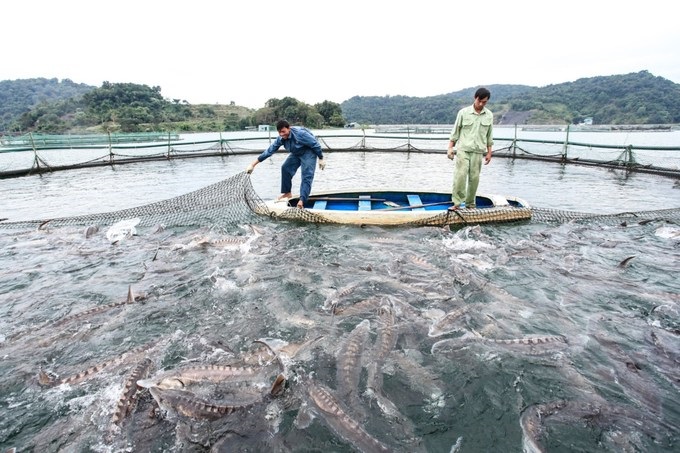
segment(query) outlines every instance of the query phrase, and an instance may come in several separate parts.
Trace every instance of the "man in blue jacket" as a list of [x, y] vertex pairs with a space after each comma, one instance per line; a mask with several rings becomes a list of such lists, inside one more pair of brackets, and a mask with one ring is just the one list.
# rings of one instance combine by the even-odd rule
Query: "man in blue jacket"
[[315, 137], [308, 129], [298, 126], [292, 126], [285, 120], [279, 120], [276, 125], [279, 136], [274, 142], [247, 167], [246, 171], [249, 175], [259, 163], [267, 159], [282, 146], [290, 153], [281, 167], [281, 189], [282, 195], [278, 197], [279, 200], [292, 197], [292, 180], [298, 169], [302, 167], [300, 191], [300, 199], [296, 207], [302, 208], [309, 197], [314, 176], [317, 159], [320, 171], [326, 168], [321, 146]]

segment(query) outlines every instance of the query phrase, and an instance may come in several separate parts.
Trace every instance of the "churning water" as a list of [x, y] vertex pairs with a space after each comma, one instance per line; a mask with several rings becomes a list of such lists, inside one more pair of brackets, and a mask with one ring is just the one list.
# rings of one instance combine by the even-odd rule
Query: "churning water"
[[[112, 245], [104, 229], [86, 236], [82, 228], [48, 228], [38, 231], [3, 230], [0, 235], [0, 448], [21, 451], [380, 451], [382, 445], [390, 451], [677, 451], [680, 420], [679, 366], [680, 354], [680, 226], [662, 219], [632, 224], [567, 223], [561, 224], [527, 223], [473, 226], [458, 229], [353, 227], [276, 222], [254, 218], [238, 224], [199, 228], [146, 228]], [[72, 171], [3, 181], [2, 216], [14, 220], [59, 217], [128, 208], [186, 193], [242, 171], [253, 156], [236, 156]], [[144, 357], [152, 359], [148, 378], [192, 365], [240, 365], [257, 340], [305, 345], [286, 359], [286, 391], [224, 416], [208, 419], [192, 405], [158, 408], [148, 389], [139, 389], [123, 422], [112, 423], [127, 378]], [[520, 196], [536, 207], [609, 213], [663, 209], [680, 206], [680, 190], [673, 180], [587, 168], [497, 159], [483, 169], [480, 192]], [[317, 173], [314, 190], [386, 187], [450, 190], [451, 166], [443, 156], [371, 153], [329, 154], [327, 170]], [[262, 199], [278, 195], [280, 156], [257, 167], [251, 178]], [[204, 403], [224, 406], [243, 397], [240, 388], [216, 388], [213, 382], [208, 390], [194, 390]], [[318, 384], [330, 390], [342, 412], [323, 412], [311, 389]], [[40, 370], [63, 380], [59, 385], [39, 385]]]

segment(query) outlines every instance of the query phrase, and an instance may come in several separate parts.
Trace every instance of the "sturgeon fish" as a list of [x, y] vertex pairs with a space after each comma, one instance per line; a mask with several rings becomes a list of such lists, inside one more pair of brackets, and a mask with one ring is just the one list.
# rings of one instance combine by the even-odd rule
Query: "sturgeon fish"
[[[165, 379], [158, 385], [152, 385], [148, 387], [151, 394], [161, 408], [165, 411], [170, 413], [174, 412], [185, 417], [207, 419], [217, 419], [231, 414], [237, 411], [251, 407], [272, 397], [280, 396], [285, 389], [285, 376], [278, 374], [266, 392], [258, 389], [250, 393], [245, 392], [239, 393], [238, 397], [226, 402], [221, 398], [219, 402], [205, 397], [201, 397], [194, 392], [186, 389], [181, 382], [171, 379]], [[224, 394], [221, 388], [219, 393], [223, 398]]]
[[[49, 329], [62, 326], [73, 321], [81, 320], [94, 315], [113, 309], [119, 308], [144, 298], [144, 296], [135, 296], [131, 285], [129, 285], [126, 301], [112, 303], [98, 306], [52, 321], [43, 324], [30, 330], [18, 333], [9, 338], [13, 341], [17, 341], [29, 333], [33, 333], [37, 330]], [[50, 337], [40, 340], [36, 345], [43, 347], [50, 345], [66, 333], [58, 332]]]
[[[251, 380], [263, 374], [263, 369], [249, 366], [245, 367], [225, 365], [195, 365], [197, 366], [184, 367], [164, 373], [153, 379], [157, 385], [165, 380], [175, 379], [181, 382], [185, 387], [196, 383], [205, 382], [237, 382], [247, 380]], [[142, 385], [148, 382], [143, 380]]]
[[164, 389], [157, 387], [150, 387], [149, 391], [161, 408], [167, 412], [175, 412], [180, 415], [191, 418], [217, 419], [231, 414], [237, 411], [250, 407], [253, 403], [241, 404], [220, 404], [203, 400], [190, 391], [178, 389]]
[[334, 314], [336, 310], [342, 299], [351, 294], [359, 287], [359, 284], [352, 284], [338, 290], [324, 301], [323, 310], [328, 311]]
[[566, 337], [560, 335], [550, 336], [537, 336], [509, 339], [498, 339], [486, 338], [474, 335], [467, 334], [457, 338], [441, 340], [433, 344], [431, 348], [431, 354], [442, 352], [463, 349], [470, 343], [474, 343], [516, 351], [537, 354], [552, 352], [555, 348], [565, 347], [568, 343]]
[[116, 358], [100, 363], [74, 375], [63, 378], [59, 378], [51, 375], [41, 369], [38, 378], [39, 384], [46, 387], [53, 387], [65, 384], [71, 385], [80, 383], [90, 378], [105, 369], [110, 369], [118, 365], [147, 352], [152, 347], [156, 344], [156, 340], [126, 352]]
[[338, 392], [339, 395], [355, 412], [363, 414], [364, 410], [361, 407], [358, 390], [360, 377], [363, 366], [363, 357], [369, 337], [370, 329], [370, 322], [366, 319], [359, 323], [347, 337], [341, 346], [337, 354], [336, 363], [336, 373]]
[[592, 400], [559, 400], [544, 404], [539, 404], [527, 407], [522, 413], [520, 419], [520, 426], [522, 430], [522, 444], [525, 453], [544, 453], [548, 450], [543, 446], [541, 441], [545, 427], [546, 421], [563, 424], [568, 423], [589, 424], [599, 428], [598, 441], [607, 451], [645, 451], [645, 447], [640, 444], [638, 435], [643, 434], [657, 442], [666, 435], [658, 430], [654, 423], [648, 423], [649, 416], [637, 408], [634, 409], [608, 402], [602, 398], [597, 396]]
[[145, 358], [133, 371], [125, 381], [123, 391], [117, 403], [117, 406], [112, 418], [113, 425], [120, 425], [125, 417], [129, 415], [134, 408], [138, 387], [137, 382], [148, 374], [153, 364], [150, 358]]
[[439, 376], [434, 373], [427, 367], [422, 365], [424, 358], [420, 351], [412, 349], [406, 349], [390, 355], [395, 367], [400, 371], [410, 388], [424, 396], [424, 403], [423, 410], [428, 413], [437, 414], [445, 407], [445, 393], [440, 387], [442, 383]]
[[333, 315], [341, 317], [347, 317], [372, 312], [379, 308], [379, 307], [382, 302], [380, 298], [372, 297], [367, 299], [360, 301], [351, 305], [341, 306], [335, 306], [333, 310]]
[[99, 229], [98, 225], [88, 225], [84, 231], [84, 235], [86, 239], [88, 239], [99, 231]]
[[310, 380], [307, 384], [307, 393], [310, 401], [317, 410], [318, 414], [333, 432], [360, 451], [365, 453], [380, 452], [391, 452], [393, 450], [366, 432], [358, 422], [349, 416], [347, 412], [342, 405], [329, 389], [323, 385]]
[[465, 305], [447, 313], [442, 317], [434, 321], [431, 325], [428, 332], [428, 337], [437, 337], [460, 330], [460, 328], [455, 325], [459, 320], [467, 314], [470, 309], [470, 305]]
[[[395, 347], [397, 339], [394, 310], [390, 304], [385, 304], [379, 308], [378, 312], [380, 323], [375, 344], [373, 350], [372, 359], [367, 368], [368, 373], [366, 393], [373, 398], [380, 399], [382, 390], [382, 368], [385, 360]], [[389, 403], [381, 404], [379, 405], [385, 413]]]
[[135, 297], [131, 284], [128, 288], [127, 297], [125, 301], [112, 303], [91, 308], [82, 312], [76, 313], [72, 315], [64, 317], [49, 324], [45, 327], [55, 327], [63, 325], [75, 320], [79, 320], [108, 310], [121, 307], [133, 303], [142, 297]]
[[545, 450], [540, 441], [543, 431], [543, 418], [552, 415], [560, 409], [566, 407], [566, 401], [560, 400], [549, 404], [531, 406], [525, 409], [520, 416], [519, 423], [522, 430], [522, 443], [523, 453], [544, 453]]
[[[383, 393], [382, 386], [383, 366], [387, 358], [394, 350], [398, 337], [398, 331], [396, 324], [395, 311], [391, 300], [386, 298], [385, 303], [379, 308], [378, 313], [379, 318], [377, 336], [370, 362], [367, 368], [368, 374], [365, 395], [373, 400], [384, 414], [399, 425], [404, 432], [404, 436], [399, 438], [400, 443], [408, 446], [410, 451], [415, 452], [420, 451], [417, 444], [421, 441], [415, 434], [415, 428], [410, 420], [400, 412], [399, 408]], [[396, 438], [396, 433], [391, 434]]]
[[289, 343], [285, 341], [271, 338], [261, 338], [254, 341], [254, 343], [262, 345], [267, 348], [277, 361], [282, 372], [287, 373], [290, 367], [299, 359], [308, 358], [311, 352], [311, 347], [324, 337], [318, 336], [304, 341], [301, 343]]

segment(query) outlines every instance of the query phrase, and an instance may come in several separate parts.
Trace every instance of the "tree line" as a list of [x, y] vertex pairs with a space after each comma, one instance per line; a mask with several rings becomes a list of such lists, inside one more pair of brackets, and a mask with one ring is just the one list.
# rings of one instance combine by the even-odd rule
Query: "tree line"
[[[160, 132], [222, 131], [241, 130], [263, 124], [273, 124], [280, 118], [312, 128], [341, 127], [348, 123], [370, 124], [452, 124], [459, 109], [472, 103], [475, 87], [437, 96], [423, 97], [393, 96], [356, 96], [339, 104], [331, 101], [310, 105], [291, 97], [269, 99], [262, 108], [252, 109], [235, 105], [207, 104], [192, 105], [179, 99], [164, 99], [160, 87], [128, 83], [103, 83], [101, 87], [78, 84], [68, 79], [61, 80], [40, 78], [0, 82], [0, 134], [17, 134], [29, 132], [56, 133], [117, 132]], [[593, 124], [680, 124], [680, 85], [645, 71], [630, 74], [585, 78], [570, 82], [540, 87], [521, 85], [489, 85], [492, 95], [488, 107], [493, 111], [496, 124], [578, 124], [589, 118]]]
[[[521, 85], [487, 85], [492, 94], [488, 106], [494, 113], [494, 120], [501, 124], [510, 124], [519, 117], [523, 124], [579, 124], [587, 118], [592, 119], [593, 124], [671, 124], [680, 123], [680, 85], [664, 78], [655, 76], [646, 71], [631, 74], [585, 78], [570, 82], [540, 87]], [[452, 124], [459, 109], [472, 103], [475, 90], [479, 87], [471, 87], [466, 89], [442, 95], [421, 98], [402, 96], [365, 97], [355, 96], [341, 104], [343, 114], [349, 121], [368, 124]]]
[[[25, 81], [5, 91], [5, 97], [13, 101], [8, 102], [0, 124], [0, 133], [21, 133], [34, 132], [58, 134], [69, 133], [103, 132], [210, 131], [241, 130], [261, 124], [272, 124], [284, 117], [294, 124], [303, 124], [311, 128], [341, 127], [345, 124], [340, 105], [330, 101], [309, 105], [290, 97], [268, 100], [264, 107], [256, 110], [234, 105], [209, 105], [205, 104], [193, 105], [178, 99], [171, 100], [163, 98], [160, 87], [129, 83], [116, 83], [104, 82], [100, 88], [78, 86], [74, 91], [70, 81], [62, 84], [55, 79], [34, 79], [34, 85]], [[18, 100], [22, 98], [33, 106], [22, 106]], [[30, 96], [29, 92], [42, 92], [41, 96]]]

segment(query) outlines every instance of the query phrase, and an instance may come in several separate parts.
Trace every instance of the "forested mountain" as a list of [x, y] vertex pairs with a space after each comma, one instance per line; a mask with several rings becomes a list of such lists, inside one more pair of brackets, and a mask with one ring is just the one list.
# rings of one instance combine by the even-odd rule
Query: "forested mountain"
[[[477, 86], [446, 94], [427, 97], [390, 96], [380, 97], [376, 96], [370, 97], [355, 96], [341, 103], [343, 114], [348, 122], [354, 122], [362, 124], [449, 124], [454, 122], [457, 111], [461, 108], [472, 104]], [[505, 103], [514, 98], [522, 99], [537, 88], [523, 85], [489, 85], [492, 95], [489, 107]]]
[[[303, 124], [311, 128], [342, 127], [345, 123], [339, 104], [328, 100], [312, 106], [289, 97], [268, 100], [263, 108], [257, 110], [236, 106], [233, 102], [228, 105], [210, 104], [191, 105], [178, 99], [171, 100], [163, 98], [160, 86], [150, 87], [142, 84], [104, 82], [100, 88], [90, 87], [85, 93], [67, 97], [73, 92], [66, 90], [59, 94], [56, 88], [51, 101], [45, 94], [39, 97], [40, 101], [37, 105], [29, 92], [39, 91], [43, 93], [43, 79], [36, 79], [36, 89], [30, 91], [30, 81], [16, 85], [6, 84], [7, 97], [24, 95], [24, 109], [16, 108], [20, 115], [12, 117], [8, 113], [8, 121], [1, 125], [0, 134], [19, 134], [34, 132], [53, 134], [76, 133], [133, 132], [160, 132], [227, 131], [240, 130], [260, 124], [272, 124], [281, 118], [287, 118], [292, 124]], [[15, 98], [13, 104], [19, 106], [20, 102]]]
[[[518, 85], [488, 85], [492, 95], [488, 106], [494, 113], [496, 122], [502, 124], [561, 124], [578, 123], [589, 116], [595, 124], [659, 124], [680, 123], [680, 85], [661, 77], [657, 77], [646, 71], [636, 73], [579, 79], [573, 82], [537, 87]], [[354, 97], [340, 104], [346, 121], [364, 124], [452, 124], [459, 108], [472, 104], [476, 86], [459, 91], [437, 96], [419, 98], [402, 96], [368, 97]]]
[[603, 77], [584, 78], [572, 82], [548, 86], [538, 89], [525, 99], [514, 98], [510, 100], [511, 109], [517, 111], [535, 111], [539, 115], [543, 112], [559, 112], [563, 106], [567, 108], [563, 118], [565, 122], [578, 122], [584, 117], [593, 117], [593, 124], [659, 124], [680, 123], [680, 85], [661, 77], [657, 77], [646, 71], [635, 73]]
[[68, 79], [59, 80], [55, 78], [33, 78], [29, 79], [9, 80], [0, 81], [0, 132], [7, 130], [12, 122], [22, 114], [29, 111], [34, 107], [42, 103], [47, 103], [55, 101], [76, 98], [96, 88], [85, 84], [75, 83]]
[[[339, 104], [327, 101], [312, 106], [293, 98], [271, 99], [260, 109], [255, 110], [233, 105], [191, 105], [184, 101], [163, 99], [160, 88], [130, 83], [105, 83], [99, 88], [64, 80], [38, 78], [0, 82], [0, 134], [33, 132], [56, 133], [167, 131], [222, 131], [242, 129], [260, 124], [272, 124], [281, 118], [313, 128], [341, 126], [347, 122], [363, 124], [452, 124], [459, 109], [472, 103], [476, 86], [446, 94], [421, 98], [404, 96], [365, 97], [356, 96]], [[680, 85], [645, 71], [631, 74], [585, 78], [571, 82], [540, 87], [521, 85], [489, 85], [492, 95], [488, 107], [493, 111], [496, 124], [577, 124], [590, 117], [593, 124], [680, 124]]]

